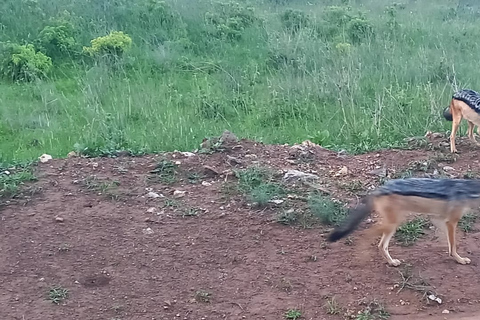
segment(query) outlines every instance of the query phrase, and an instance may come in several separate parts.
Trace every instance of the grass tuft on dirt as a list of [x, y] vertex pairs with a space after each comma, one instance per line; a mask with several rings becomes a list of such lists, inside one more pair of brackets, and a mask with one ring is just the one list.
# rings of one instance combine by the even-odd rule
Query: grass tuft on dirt
[[417, 217], [409, 221], [408, 221], [401, 225], [397, 230], [395, 234], [396, 238], [402, 246], [410, 246], [414, 244], [425, 232], [425, 230], [429, 223], [427, 219], [422, 217]]

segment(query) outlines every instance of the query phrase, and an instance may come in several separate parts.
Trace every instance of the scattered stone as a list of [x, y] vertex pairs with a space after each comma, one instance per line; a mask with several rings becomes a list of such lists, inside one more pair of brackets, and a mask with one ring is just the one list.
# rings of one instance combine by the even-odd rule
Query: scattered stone
[[152, 198], [162, 198], [165, 197], [161, 194], [160, 194], [153, 192], [149, 192], [147, 195], [147, 197]]
[[284, 202], [284, 200], [280, 199], [276, 199], [272, 200], [269, 200], [270, 203], [273, 203], [278, 205]]
[[206, 181], [202, 181], [201, 185], [202, 184], [204, 186], [211, 186], [212, 184]]
[[79, 157], [77, 156], [79, 156], [77, 152], [73, 151], [72, 151], [67, 154], [67, 158]]
[[177, 198], [179, 198], [185, 196], [186, 191], [176, 190], [173, 192], [173, 196]]
[[303, 172], [298, 170], [290, 169], [284, 175], [283, 179], [284, 181], [297, 180], [295, 179], [302, 180], [314, 180], [320, 178], [316, 175], [312, 174]]
[[2, 173], [6, 175], [10, 175], [10, 171], [6, 170], [2, 172]]
[[348, 168], [345, 166], [343, 166], [335, 175], [335, 176], [346, 175], [348, 174]]
[[191, 152], [180, 152], [180, 154], [186, 157], [190, 157], [195, 156], [195, 154]]
[[40, 162], [45, 163], [52, 159], [52, 156], [47, 154], [42, 154], [39, 158]]
[[55, 220], [57, 222], [64, 222], [64, 219], [61, 217], [56, 217]]
[[444, 166], [442, 169], [445, 171], [454, 171], [455, 169], [453, 167], [449, 166]]
[[441, 298], [434, 296], [436, 295], [430, 294], [428, 297], [430, 300], [435, 301], [440, 304], [442, 303], [442, 302]]
[[234, 165], [235, 164], [242, 164], [242, 161], [232, 156], [228, 155], [227, 156], [227, 162]]
[[150, 213], [155, 213], [156, 209], [155, 207], [151, 207], [147, 209], [147, 212]]
[[146, 219], [145, 217], [145, 222], [154, 222], [154, 220], [152, 218], [148, 217]]
[[369, 172], [369, 174], [374, 175], [376, 175], [380, 177], [385, 177], [387, 176], [387, 172], [386, 168], [378, 168], [380, 169], [375, 169]]
[[450, 312], [450, 311], [446, 309], [442, 311], [442, 314], [449, 314]]
[[154, 233], [152, 229], [150, 228], [145, 228], [147, 229], [143, 229], [143, 233], [146, 234], [153, 234]]
[[178, 165], [176, 166], [181, 165], [181, 161], [175, 161], [175, 165]]
[[205, 165], [204, 167], [203, 167], [206, 174], [211, 176], [212, 175], [220, 175], [220, 174], [217, 170], [210, 166]]

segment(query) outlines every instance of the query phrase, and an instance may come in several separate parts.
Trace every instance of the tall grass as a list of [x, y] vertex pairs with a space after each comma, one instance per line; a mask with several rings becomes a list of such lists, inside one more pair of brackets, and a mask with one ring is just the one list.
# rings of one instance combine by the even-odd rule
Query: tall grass
[[[351, 1], [318, 1], [290, 0], [238, 1], [238, 8], [227, 0], [227, 6], [204, 0], [171, 0], [167, 6], [156, 0], [57, 1], [39, 0], [5, 0], [0, 5], [0, 41], [37, 44], [40, 31], [60, 18], [74, 25], [76, 48], [66, 57], [52, 57], [54, 67], [47, 78], [27, 83], [16, 83], [4, 78], [0, 83], [0, 162], [31, 159], [45, 152], [59, 158], [74, 150], [87, 150], [92, 154], [107, 154], [115, 150], [128, 149], [137, 152], [196, 148], [204, 136], [218, 135], [225, 128], [240, 136], [271, 143], [293, 143], [309, 138], [326, 146], [358, 152], [397, 145], [407, 136], [424, 134], [428, 130], [447, 130], [450, 126], [441, 116], [442, 109], [447, 106], [453, 90], [465, 87], [480, 89], [480, 69], [476, 68], [480, 30], [475, 9], [458, 6], [456, 2], [444, 0], [433, 2], [410, 1], [402, 4], [379, 0]], [[103, 61], [85, 57], [80, 50], [94, 39], [113, 30], [120, 30], [132, 37], [133, 45], [113, 67]], [[253, 5], [254, 13], [243, 9]]]

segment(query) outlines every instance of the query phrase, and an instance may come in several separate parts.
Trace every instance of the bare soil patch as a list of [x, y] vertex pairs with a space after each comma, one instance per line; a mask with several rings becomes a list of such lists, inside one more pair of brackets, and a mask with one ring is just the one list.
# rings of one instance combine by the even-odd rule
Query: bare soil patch
[[[480, 273], [479, 223], [473, 221], [468, 232], [458, 230], [459, 253], [472, 259], [471, 265], [460, 265], [448, 256], [445, 233], [430, 227], [412, 246], [404, 247], [392, 240], [391, 253], [404, 263], [398, 268], [388, 267], [377, 251], [377, 239], [364, 240], [365, 231], [376, 221], [373, 215], [347, 240], [332, 244], [325, 243], [324, 238], [332, 227], [320, 224], [282, 224], [277, 221], [281, 212], [299, 213], [308, 211], [307, 195], [312, 190], [353, 205], [361, 196], [387, 179], [402, 176], [434, 176], [477, 177], [480, 167], [476, 148], [461, 138], [457, 144], [461, 155], [452, 158], [448, 151], [447, 137], [439, 137], [414, 150], [388, 150], [355, 156], [330, 151], [314, 145], [266, 145], [244, 140], [207, 153], [183, 154], [179, 152], [137, 157], [97, 158], [93, 159], [76, 157], [40, 163], [36, 169], [38, 180], [25, 186], [22, 194], [4, 201], [0, 214], [0, 319], [286, 319], [287, 311], [293, 320], [298, 309], [302, 319], [463, 319], [480, 313]], [[258, 208], [237, 189], [238, 181], [234, 171], [256, 166], [272, 168], [278, 181], [289, 168], [319, 176], [310, 186], [291, 182], [281, 200]], [[441, 304], [425, 297], [432, 292], [443, 300]]]

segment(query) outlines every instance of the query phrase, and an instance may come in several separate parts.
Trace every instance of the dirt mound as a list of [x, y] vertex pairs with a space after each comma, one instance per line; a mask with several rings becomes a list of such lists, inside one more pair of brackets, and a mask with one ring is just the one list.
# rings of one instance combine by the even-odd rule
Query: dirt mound
[[[365, 228], [376, 220], [373, 215], [349, 239], [328, 245], [323, 238], [332, 226], [310, 221], [311, 193], [348, 204], [355, 204], [361, 196], [387, 179], [408, 176], [437, 176], [476, 177], [479, 165], [476, 149], [463, 139], [457, 145], [463, 153], [454, 157], [449, 154], [445, 137], [437, 136], [435, 141], [427, 141], [420, 150], [388, 150], [355, 156], [333, 152], [307, 142], [301, 145], [266, 145], [244, 140], [238, 141], [203, 143], [201, 152], [191, 153], [176, 152], [138, 157], [98, 158], [93, 159], [76, 157], [40, 163], [36, 169], [37, 181], [26, 186], [22, 194], [6, 201], [0, 212], [1, 274], [0, 317], [7, 319], [297, 319], [339, 319], [346, 318], [369, 319], [455, 319], [480, 312], [478, 293], [480, 289], [479, 271], [478, 226], [473, 219], [466, 232], [458, 231], [460, 253], [473, 259], [470, 265], [460, 265], [447, 255], [446, 235], [433, 228], [424, 228], [413, 246], [403, 247], [392, 241], [391, 252], [404, 263], [400, 268], [388, 267], [377, 251], [376, 239], [364, 240]], [[290, 174], [307, 173], [311, 179], [283, 179], [290, 169]], [[268, 181], [258, 181], [261, 172], [250, 168], [269, 168]], [[432, 294], [441, 299], [441, 304], [428, 298]]]

